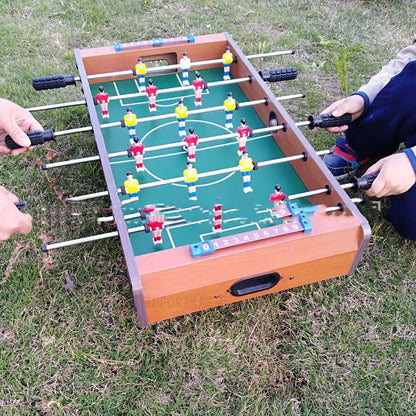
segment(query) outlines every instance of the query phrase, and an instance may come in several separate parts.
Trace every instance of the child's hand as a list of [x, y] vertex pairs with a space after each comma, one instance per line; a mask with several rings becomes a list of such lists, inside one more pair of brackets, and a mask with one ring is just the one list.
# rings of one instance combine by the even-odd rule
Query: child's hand
[[24, 234], [28, 234], [32, 228], [32, 217], [28, 214], [21, 213], [14, 204], [19, 201], [15, 195], [5, 189], [4, 187], [0, 186], [0, 212], [2, 213], [0, 221], [0, 240], [6, 240], [13, 234], [18, 232]]
[[[352, 119], [353, 121], [359, 117], [360, 117], [364, 110], [365, 106], [365, 102], [363, 98], [359, 95], [354, 95], [338, 100], [333, 103], [328, 107], [321, 112], [321, 114], [331, 113], [333, 117], [339, 117], [347, 113], [352, 114]], [[330, 133], [338, 134], [348, 129], [347, 125], [327, 128], [327, 131], [332, 132]]]
[[[31, 114], [31, 113], [14, 103], [10, 101], [0, 98], [0, 155], [6, 154], [10, 153], [15, 156], [29, 150], [31, 144], [29, 139], [24, 131], [43, 130], [42, 127]], [[23, 148], [11, 150], [5, 145], [5, 136], [10, 135], [13, 140]]]
[[405, 153], [397, 153], [381, 159], [367, 170], [366, 174], [377, 172], [379, 172], [370, 189], [365, 193], [369, 196], [374, 196], [379, 198], [385, 196], [402, 194], [411, 188], [416, 183], [416, 174], [414, 169]]

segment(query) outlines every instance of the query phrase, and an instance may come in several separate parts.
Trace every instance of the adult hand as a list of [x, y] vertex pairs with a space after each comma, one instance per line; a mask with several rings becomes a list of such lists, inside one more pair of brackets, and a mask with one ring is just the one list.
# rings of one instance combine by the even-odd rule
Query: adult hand
[[[43, 130], [42, 126], [38, 123], [31, 113], [13, 102], [0, 98], [0, 155], [8, 154], [10, 153], [15, 156], [20, 154], [30, 149], [30, 140], [24, 131], [39, 130]], [[11, 150], [5, 145], [5, 136], [10, 135], [13, 140], [23, 148]]]
[[416, 174], [414, 169], [405, 153], [397, 153], [381, 159], [367, 170], [366, 174], [377, 172], [379, 172], [370, 189], [365, 193], [369, 196], [374, 196], [379, 198], [385, 196], [402, 194], [411, 188], [416, 183]]
[[[352, 114], [352, 120], [354, 120], [361, 116], [365, 108], [365, 102], [363, 98], [359, 95], [353, 95], [342, 99], [338, 100], [333, 103], [328, 107], [321, 112], [321, 114], [327, 113], [331, 114], [335, 117], [339, 117], [347, 113]], [[338, 134], [348, 129], [347, 125], [342, 126], [326, 128], [330, 133]]]
[[18, 232], [24, 234], [28, 234], [32, 228], [32, 217], [28, 214], [21, 213], [14, 204], [20, 200], [13, 194], [5, 189], [4, 187], [0, 186], [0, 211], [2, 214], [0, 222], [0, 240], [6, 240], [13, 234]]

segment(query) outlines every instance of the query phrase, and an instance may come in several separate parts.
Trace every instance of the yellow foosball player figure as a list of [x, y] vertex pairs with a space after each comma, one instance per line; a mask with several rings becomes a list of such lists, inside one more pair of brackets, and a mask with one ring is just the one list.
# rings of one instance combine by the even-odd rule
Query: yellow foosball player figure
[[189, 199], [192, 200], [197, 200], [196, 191], [196, 182], [198, 178], [198, 174], [197, 170], [193, 167], [192, 162], [187, 161], [187, 167], [188, 168], [183, 171], [183, 175], [188, 187], [188, 191]]
[[131, 108], [127, 108], [126, 113], [123, 118], [121, 122], [121, 126], [123, 127], [127, 127], [130, 141], [132, 142], [134, 137], [136, 136], [136, 132], [137, 116], [132, 112]]
[[139, 186], [139, 182], [137, 179], [133, 178], [133, 176], [132, 172], [127, 172], [126, 175], [127, 179], [124, 182], [122, 187], [121, 188], [121, 193], [124, 195], [128, 194], [130, 201], [135, 201], [139, 199], [139, 196], [138, 196], [140, 188]]
[[252, 192], [253, 190], [251, 186], [251, 171], [253, 170], [257, 170], [257, 163], [252, 160], [249, 156], [247, 151], [245, 150], [242, 155], [242, 156], [239, 162], [239, 167], [242, 174], [243, 180], [243, 189], [244, 193]]
[[184, 106], [184, 102], [181, 98], [178, 102], [178, 107], [176, 107], [175, 111], [177, 118], [178, 122], [179, 136], [186, 136], [186, 133], [185, 128], [186, 124], [187, 112], [188, 110], [186, 106]]
[[234, 110], [238, 110], [239, 106], [238, 102], [233, 98], [233, 93], [229, 91], [227, 99], [223, 102], [225, 112], [225, 116], [226, 120], [225, 125], [226, 128], [233, 128], [232, 119]]
[[223, 79], [226, 80], [230, 80], [230, 66], [233, 61], [233, 55], [230, 51], [230, 46], [227, 46], [226, 49], [225, 53], [222, 55], [222, 59], [224, 67], [224, 72]]
[[142, 57], [138, 57], [138, 62], [135, 66], [135, 71], [138, 77], [139, 87], [139, 91], [143, 93], [146, 89], [145, 84], [145, 78], [147, 67], [145, 63], [143, 63]]

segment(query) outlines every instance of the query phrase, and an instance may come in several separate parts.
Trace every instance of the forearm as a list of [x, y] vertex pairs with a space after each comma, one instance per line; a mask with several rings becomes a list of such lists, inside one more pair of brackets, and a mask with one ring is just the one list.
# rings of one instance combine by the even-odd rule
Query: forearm
[[394, 59], [384, 66], [380, 72], [372, 77], [368, 83], [360, 87], [356, 94], [362, 95], [366, 102], [366, 107], [370, 105], [382, 88], [383, 89], [387, 84], [391, 78], [400, 73], [407, 64], [411, 61], [416, 60], [416, 44], [405, 48], [399, 52], [395, 59]]

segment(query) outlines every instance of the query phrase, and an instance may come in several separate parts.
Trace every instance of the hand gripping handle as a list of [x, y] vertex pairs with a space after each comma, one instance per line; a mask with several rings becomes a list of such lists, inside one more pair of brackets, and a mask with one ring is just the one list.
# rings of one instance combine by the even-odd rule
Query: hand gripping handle
[[360, 178], [355, 177], [351, 179], [350, 183], [354, 184], [353, 185], [352, 189], [353, 191], [357, 191], [359, 189], [367, 190], [370, 189], [379, 172], [376, 172], [371, 174], [365, 175]]
[[35, 90], [42, 90], [62, 88], [68, 85], [76, 85], [75, 77], [72, 73], [71, 75], [57, 75], [42, 77], [35, 78], [32, 80], [32, 84]]
[[259, 74], [264, 81], [272, 82], [276, 82], [295, 79], [297, 77], [298, 71], [297, 73], [297, 68], [293, 67], [288, 67], [286, 68], [282, 68], [274, 69], [266, 71], [259, 71]]
[[[51, 129], [43, 131], [38, 130], [26, 132], [27, 135], [31, 141], [31, 145], [39, 145], [43, 144], [47, 141], [56, 140], [53, 129], [52, 127]], [[22, 148], [22, 146], [18, 145], [8, 134], [5, 139], [5, 143], [8, 148], [12, 150]]]
[[329, 127], [341, 126], [350, 124], [352, 121], [352, 114], [347, 113], [339, 117], [333, 117], [332, 114], [323, 114], [316, 116], [312, 115], [308, 117], [309, 124], [308, 126], [311, 130], [316, 127], [326, 128]]

